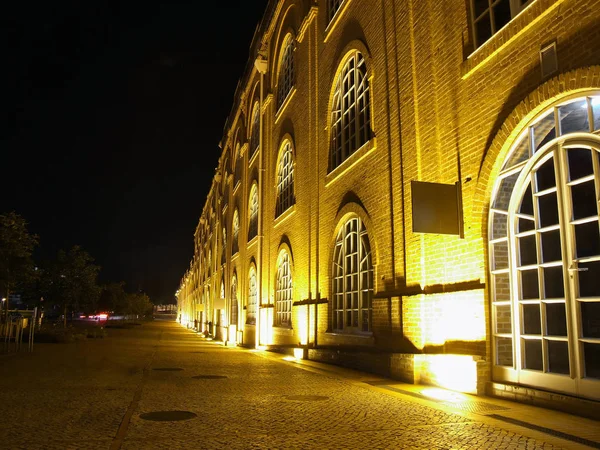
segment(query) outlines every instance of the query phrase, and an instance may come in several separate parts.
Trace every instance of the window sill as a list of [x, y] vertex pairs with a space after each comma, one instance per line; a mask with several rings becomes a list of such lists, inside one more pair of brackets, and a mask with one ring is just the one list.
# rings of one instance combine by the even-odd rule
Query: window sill
[[235, 196], [237, 192], [238, 191], [241, 184], [241, 182], [242, 181], [238, 180], [235, 185], [233, 189], [232, 195], [234, 195]]
[[282, 104], [279, 108], [276, 113], [275, 120], [275, 126], [281, 118], [284, 112], [294, 96], [296, 92], [296, 88], [294, 85], [292, 88], [286, 97], [286, 98]]
[[373, 152], [377, 147], [376, 137], [374, 135], [370, 140], [352, 154], [341, 164], [325, 176], [325, 187], [328, 187], [341, 177], [348, 172], [367, 156]]
[[255, 245], [258, 240], [258, 235], [256, 235], [250, 239], [247, 244], [246, 248], [249, 249]]
[[274, 335], [285, 336], [293, 336], [294, 332], [293, 328], [290, 326], [274, 325], [273, 328], [273, 333]]
[[332, 34], [337, 27], [341, 20], [341, 18], [344, 14], [352, 0], [345, 0], [340, 7], [336, 12], [331, 20], [327, 26], [324, 33], [324, 43], [327, 43], [330, 38], [331, 38]]
[[260, 147], [261, 146], [257, 147], [254, 153], [250, 158], [248, 165], [248, 167], [251, 167], [257, 158], [260, 151]]
[[282, 213], [275, 219], [273, 227], [276, 228], [286, 221], [289, 217], [293, 216], [296, 210], [296, 205], [295, 203], [285, 211]]
[[464, 81], [471, 76], [490, 61], [503, 50], [514, 42], [536, 24], [556, 9], [565, 0], [536, 0], [517, 15], [499, 31], [492, 36], [469, 55], [466, 60], [461, 64], [461, 77]]

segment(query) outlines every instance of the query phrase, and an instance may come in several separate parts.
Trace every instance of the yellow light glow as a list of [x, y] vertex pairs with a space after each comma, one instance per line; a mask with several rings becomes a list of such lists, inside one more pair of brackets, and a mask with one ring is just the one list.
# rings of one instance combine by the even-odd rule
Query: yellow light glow
[[475, 291], [458, 292], [453, 294], [440, 294], [427, 296], [427, 300], [421, 301], [422, 345], [442, 345], [448, 341], [480, 341], [486, 339], [485, 326], [485, 316], [483, 296], [483, 291]]
[[261, 317], [260, 320], [260, 344], [265, 345], [271, 345], [273, 342], [273, 328], [272, 330], [273, 313], [272, 315], [273, 308], [264, 308], [260, 310]]
[[286, 356], [282, 358], [284, 360], [289, 362], [293, 362], [297, 361], [296, 357], [292, 356]]
[[302, 348], [294, 348], [294, 357], [298, 360], [300, 360], [304, 358], [304, 349]]
[[421, 394], [427, 397], [443, 401], [454, 403], [460, 403], [469, 399], [466, 396], [457, 392], [451, 391], [446, 390], [438, 388], [425, 388], [420, 391]]
[[306, 345], [308, 342], [307, 316], [307, 307], [302, 307], [297, 310], [298, 323], [300, 342], [302, 345]]
[[419, 371], [421, 381], [426, 383], [435, 385], [456, 391], [468, 393], [476, 393], [477, 389], [477, 365], [472, 356], [466, 355], [432, 355], [422, 354], [420, 355], [415, 355], [415, 370]]

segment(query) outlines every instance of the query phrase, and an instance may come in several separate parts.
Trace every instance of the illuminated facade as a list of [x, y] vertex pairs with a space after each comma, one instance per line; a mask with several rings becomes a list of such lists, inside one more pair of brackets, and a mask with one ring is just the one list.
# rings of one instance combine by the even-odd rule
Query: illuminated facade
[[406, 380], [436, 384], [470, 392], [481, 392], [499, 384], [525, 386], [600, 401], [600, 236], [598, 214], [600, 191], [600, 10], [592, 0], [504, 0], [425, 2], [410, 0], [272, 0], [251, 46], [251, 59], [238, 89], [221, 144], [222, 155], [195, 234], [195, 254], [177, 294], [182, 322], [229, 344], [302, 350], [304, 356], [372, 370]]

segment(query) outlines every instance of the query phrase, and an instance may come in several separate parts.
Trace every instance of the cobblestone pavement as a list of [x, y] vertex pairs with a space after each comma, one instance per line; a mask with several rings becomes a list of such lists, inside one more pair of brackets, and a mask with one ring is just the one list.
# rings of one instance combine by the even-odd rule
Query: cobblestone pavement
[[[545, 449], [586, 447], [541, 433], [401, 395], [386, 392], [331, 371], [308, 370], [296, 364], [283, 361], [280, 356], [227, 347], [206, 340], [172, 322], [155, 322], [127, 330], [109, 330], [108, 338], [71, 344], [37, 344], [33, 354], [0, 355], [0, 448], [21, 449], [154, 449], [203, 448], [207, 449], [296, 448], [487, 449]], [[198, 416], [185, 421], [151, 421], [142, 419], [140, 415], [159, 411], [190, 411]]]

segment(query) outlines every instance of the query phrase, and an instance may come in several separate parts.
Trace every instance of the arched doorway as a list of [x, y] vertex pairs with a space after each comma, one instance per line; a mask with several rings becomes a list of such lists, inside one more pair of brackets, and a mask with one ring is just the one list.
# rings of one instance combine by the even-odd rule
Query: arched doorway
[[598, 203], [600, 199], [600, 96], [587, 96], [570, 99], [555, 105], [533, 120], [514, 144], [504, 163], [494, 189], [489, 218], [489, 246], [492, 292], [492, 329], [495, 379], [569, 393], [600, 400], [600, 232]]

